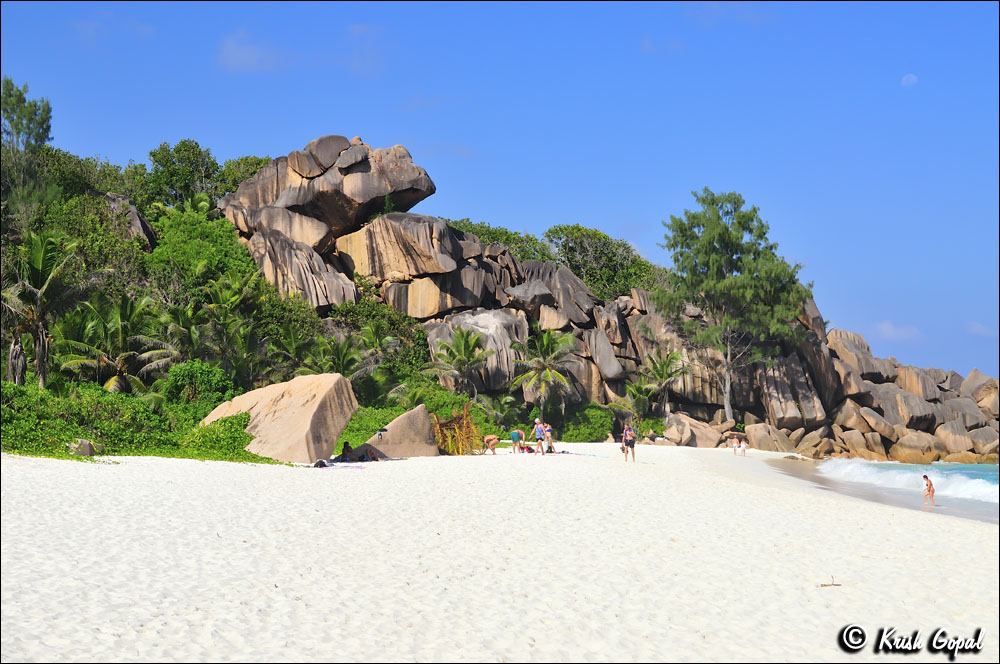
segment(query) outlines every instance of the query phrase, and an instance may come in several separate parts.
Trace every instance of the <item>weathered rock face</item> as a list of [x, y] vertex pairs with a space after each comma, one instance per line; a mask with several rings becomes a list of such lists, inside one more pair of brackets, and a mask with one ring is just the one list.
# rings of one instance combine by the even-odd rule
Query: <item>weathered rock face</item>
[[250, 412], [250, 421], [246, 431], [255, 437], [246, 448], [249, 452], [280, 461], [295, 463], [309, 463], [332, 456], [337, 439], [358, 406], [349, 381], [339, 374], [320, 374], [297, 377], [288, 382], [275, 384], [246, 393], [216, 407], [201, 423], [208, 424], [224, 417], [246, 412]]
[[828, 338], [828, 346], [842, 360], [846, 362], [866, 380], [881, 383], [894, 381], [897, 375], [896, 363], [891, 360], [873, 357], [869, 346], [862, 335], [838, 329], [829, 331]]
[[889, 448], [888, 459], [905, 463], [927, 464], [937, 460], [942, 456], [948, 454], [947, 447], [934, 436], [925, 432], [910, 431]]
[[1000, 445], [1000, 434], [992, 428], [987, 427], [974, 430], [969, 435], [973, 442], [973, 448], [976, 453], [981, 455], [996, 454]]
[[401, 213], [392, 213], [379, 216], [360, 230], [340, 237], [336, 241], [337, 250], [349, 272], [371, 277], [378, 283], [388, 281], [395, 282], [411, 280], [418, 276], [449, 273], [457, 270], [462, 259], [462, 247], [444, 220], [427, 216]]
[[590, 320], [590, 313], [594, 306], [594, 296], [583, 282], [566, 267], [549, 262], [533, 261], [525, 261], [521, 266], [525, 280], [540, 280], [554, 296], [558, 309], [568, 317], [570, 321], [578, 325], [588, 324]]
[[940, 397], [940, 393], [932, 377], [928, 371], [923, 370], [910, 366], [901, 366], [897, 370], [896, 384], [903, 389], [926, 401], [936, 400]]
[[274, 284], [282, 294], [299, 293], [314, 307], [321, 310], [347, 302], [357, 302], [358, 294], [353, 282], [327, 262], [308, 245], [292, 240], [279, 231], [264, 229], [255, 234], [249, 241], [250, 253], [266, 279]]
[[466, 265], [460, 271], [418, 278], [408, 282], [382, 284], [382, 295], [383, 299], [396, 310], [418, 319], [426, 319], [442, 315], [456, 309], [477, 307], [483, 303], [484, 295], [488, 292], [485, 287], [486, 273], [473, 265]]
[[960, 392], [964, 395], [968, 396], [978, 403], [989, 397], [992, 394], [996, 394], [998, 390], [998, 383], [997, 379], [988, 376], [980, 372], [975, 367], [963, 381], [960, 387]]
[[960, 421], [956, 420], [941, 425], [937, 427], [934, 433], [935, 437], [943, 442], [949, 453], [963, 452], [972, 450], [974, 446], [974, 441], [969, 435], [964, 425]]
[[[285, 208], [325, 223], [336, 236], [354, 231], [385, 207], [387, 195], [395, 210], [405, 211], [435, 192], [435, 186], [423, 169], [414, 165], [408, 151], [401, 146], [373, 150], [365, 144], [343, 147], [348, 139], [341, 136], [326, 136], [311, 142], [304, 150], [293, 151], [289, 156], [273, 160], [256, 175], [240, 185], [237, 191], [223, 198], [218, 206], [238, 228], [247, 232], [247, 219], [253, 216], [253, 209], [266, 206]], [[333, 164], [324, 165], [338, 148], [343, 148]]]
[[865, 380], [868, 391], [873, 396], [876, 406], [882, 410], [884, 418], [891, 424], [900, 424], [908, 428], [925, 431], [933, 431], [934, 427], [938, 424], [934, 408], [927, 402], [909, 392], [903, 390], [894, 384], [875, 384]]
[[514, 342], [523, 343], [527, 341], [529, 330], [527, 318], [523, 312], [511, 309], [477, 309], [446, 316], [442, 322], [432, 322], [425, 325], [428, 333], [428, 342], [431, 349], [436, 350], [440, 341], [451, 343], [456, 328], [466, 329], [482, 334], [482, 347], [493, 353], [486, 359], [486, 365], [480, 376], [480, 384], [476, 387], [481, 391], [497, 392], [506, 390], [516, 374], [516, 361], [521, 358], [511, 347]]
[[791, 453], [795, 451], [795, 444], [779, 429], [767, 423], [760, 423], [747, 426], [745, 430], [748, 439], [749, 445], [755, 449], [780, 452]]
[[687, 446], [707, 448], [713, 448], [717, 447], [722, 438], [721, 433], [706, 423], [694, 419], [684, 414], [674, 413], [667, 419], [664, 437], [675, 444], [681, 446]]
[[974, 400], [968, 397], [959, 397], [953, 399], [947, 400], [944, 405], [951, 411], [952, 417], [961, 420], [966, 429], [971, 430], [982, 427], [987, 425], [988, 419]]
[[439, 449], [436, 443], [427, 407], [421, 404], [396, 418], [385, 427], [385, 431], [373, 436], [354, 452], [359, 455], [370, 452], [381, 458], [407, 458], [439, 455]]

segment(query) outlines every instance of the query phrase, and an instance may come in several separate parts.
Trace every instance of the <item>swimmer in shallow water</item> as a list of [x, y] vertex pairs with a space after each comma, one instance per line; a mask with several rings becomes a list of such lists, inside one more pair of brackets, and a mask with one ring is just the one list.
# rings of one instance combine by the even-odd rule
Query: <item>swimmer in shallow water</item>
[[933, 484], [926, 474], [922, 476], [925, 481], [925, 490], [923, 494], [924, 504], [927, 504], [928, 498], [930, 499], [930, 504], [933, 508], [935, 506], [934, 497], [935, 490]]

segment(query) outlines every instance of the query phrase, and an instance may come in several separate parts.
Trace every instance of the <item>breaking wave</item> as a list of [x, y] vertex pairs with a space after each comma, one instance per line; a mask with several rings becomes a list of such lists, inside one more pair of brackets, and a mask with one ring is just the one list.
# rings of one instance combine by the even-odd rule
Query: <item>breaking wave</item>
[[823, 476], [831, 480], [863, 483], [876, 486], [918, 492], [922, 494], [924, 486], [922, 475], [926, 474], [934, 484], [936, 495], [1000, 504], [1000, 488], [997, 465], [935, 464], [929, 466], [902, 464], [891, 462], [874, 462], [856, 459], [831, 459], [819, 465], [817, 471]]

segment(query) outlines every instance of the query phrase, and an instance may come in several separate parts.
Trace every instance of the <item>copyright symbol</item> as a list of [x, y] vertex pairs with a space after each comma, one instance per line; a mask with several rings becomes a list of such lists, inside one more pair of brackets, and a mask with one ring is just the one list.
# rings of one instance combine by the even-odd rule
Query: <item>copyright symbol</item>
[[842, 628], [839, 634], [839, 643], [842, 649], [847, 652], [858, 651], [865, 647], [867, 640], [867, 635], [865, 631], [861, 626], [854, 624], [849, 624]]

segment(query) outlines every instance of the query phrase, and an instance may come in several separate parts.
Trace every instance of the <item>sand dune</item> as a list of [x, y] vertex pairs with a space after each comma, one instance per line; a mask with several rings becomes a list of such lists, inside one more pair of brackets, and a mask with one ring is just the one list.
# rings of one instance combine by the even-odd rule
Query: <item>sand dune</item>
[[[823, 491], [766, 467], [763, 453], [736, 459], [728, 451], [639, 446], [639, 464], [624, 464], [614, 444], [572, 445], [579, 455], [422, 458], [330, 470], [137, 457], [90, 463], [2, 456], [2, 657], [4, 661], [238, 660], [243, 661], [371, 660], [600, 661], [671, 660], [842, 660], [836, 637], [842, 625], [893, 626], [906, 633], [943, 627], [963, 636], [983, 626], [986, 646], [976, 661], [998, 660], [998, 528], [994, 525], [876, 504]], [[893, 659], [871, 653], [871, 645], [851, 660]], [[904, 661], [946, 660], [925, 651]], [[823, 589], [832, 575], [841, 586]]]

